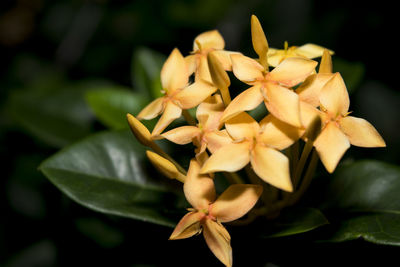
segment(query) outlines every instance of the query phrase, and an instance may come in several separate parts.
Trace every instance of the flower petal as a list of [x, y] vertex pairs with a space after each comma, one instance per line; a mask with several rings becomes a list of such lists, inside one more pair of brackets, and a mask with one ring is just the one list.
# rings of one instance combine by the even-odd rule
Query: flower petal
[[207, 209], [210, 204], [216, 200], [216, 194], [213, 179], [207, 175], [199, 173], [200, 169], [200, 164], [194, 159], [190, 160], [190, 164], [183, 188], [185, 196], [187, 200], [194, 208], [199, 210], [203, 209]]
[[236, 184], [228, 187], [218, 198], [210, 207], [210, 214], [215, 217], [221, 222], [228, 222], [236, 220], [240, 218], [246, 214], [254, 207], [263, 191], [263, 187], [259, 185], [247, 184]]
[[210, 219], [206, 219], [203, 225], [203, 234], [206, 242], [208, 246], [213, 253], [225, 266], [230, 267], [232, 266], [232, 249], [230, 245], [230, 236], [226, 229], [220, 224]]
[[220, 94], [215, 94], [202, 102], [198, 107], [196, 111], [196, 117], [200, 125], [205, 129], [213, 131], [220, 129], [220, 120], [224, 110], [224, 105]]
[[211, 153], [215, 153], [220, 148], [232, 143], [232, 139], [225, 129], [221, 131], [217, 131], [211, 132], [206, 133], [203, 138], [204, 138], [207, 144], [208, 149]]
[[233, 99], [231, 103], [227, 106], [222, 116], [221, 121], [226, 121], [232, 118], [238, 114], [244, 111], [249, 111], [254, 109], [261, 104], [264, 98], [261, 92], [261, 86], [258, 84], [244, 91]]
[[194, 73], [196, 71], [197, 67], [197, 55], [189, 55], [184, 58], [185, 60], [186, 65], [188, 69], [188, 75], [190, 75]]
[[260, 130], [259, 124], [248, 114], [245, 112], [243, 112], [229, 120], [225, 123], [225, 127], [230, 136], [235, 140], [240, 140], [244, 138], [252, 139], [253, 137], [257, 136]]
[[325, 84], [332, 78], [334, 74], [320, 73], [319, 74], [315, 74], [311, 75], [296, 89], [296, 93], [300, 96], [300, 101], [306, 102], [314, 106], [314, 107], [318, 107], [320, 104], [320, 97], [321, 91]]
[[339, 73], [336, 73], [324, 86], [321, 91], [320, 98], [320, 104], [333, 116], [342, 115], [346, 115], [348, 111], [350, 103], [349, 96], [343, 79]]
[[195, 81], [205, 81], [209, 83], [213, 83], [209, 68], [208, 62], [207, 60], [207, 56], [203, 55], [198, 55], [197, 62], [197, 68], [195, 72]]
[[346, 117], [342, 118], [339, 122], [341, 128], [344, 133], [348, 138], [351, 144], [356, 146], [363, 147], [385, 147], [386, 145], [384, 140], [373, 126], [367, 121], [361, 118], [349, 116]]
[[224, 146], [219, 149], [213, 154], [210, 157], [204, 164], [200, 172], [203, 173], [209, 173], [213, 172], [222, 171], [234, 172], [239, 170], [249, 163], [250, 159], [249, 146], [250, 144], [247, 142], [242, 142], [240, 143], [235, 143]]
[[[221, 61], [220, 60], [217, 56], [217, 51], [216, 51], [209, 53], [207, 57], [209, 72], [212, 81], [215, 86], [221, 89], [224, 89], [230, 86], [230, 81], [229, 77], [224, 68]], [[231, 62], [227, 63], [231, 65]]]
[[268, 146], [279, 150], [283, 150], [291, 145], [301, 137], [304, 132], [301, 128], [294, 127], [286, 123], [281, 121], [269, 114], [260, 122], [260, 126], [263, 132], [260, 135], [260, 139], [264, 144]]
[[251, 154], [251, 164], [253, 168], [255, 173], [262, 179], [266, 182], [278, 188], [289, 192], [293, 192], [293, 188], [290, 176], [289, 165], [289, 160], [285, 155], [278, 151], [272, 148], [257, 144]]
[[273, 48], [269, 48], [268, 53], [268, 62], [269, 66], [274, 67], [278, 66], [287, 56], [284, 50], [280, 50]]
[[264, 32], [260, 23], [258, 19], [255, 15], [251, 15], [251, 27], [252, 41], [253, 47], [255, 51], [258, 55], [260, 59], [260, 61], [264, 67], [268, 67], [267, 62], [267, 55], [269, 46]]
[[201, 132], [201, 131], [198, 127], [192, 126], [183, 126], [171, 130], [160, 135], [163, 137], [174, 143], [181, 145], [183, 145], [191, 143], [195, 137], [196, 138]]
[[173, 240], [182, 239], [188, 238], [201, 232], [200, 222], [202, 218], [203, 218], [205, 214], [201, 212], [189, 212], [181, 219], [175, 228], [173, 232], [169, 238], [169, 240]]
[[146, 154], [150, 161], [156, 169], [157, 169], [163, 174], [167, 177], [171, 179], [176, 179], [182, 182], [184, 182], [186, 178], [185, 175], [180, 172], [179, 171], [173, 163], [161, 156], [154, 152], [148, 150], [147, 152], [146, 150]]
[[332, 74], [332, 68], [333, 70], [331, 52], [328, 51], [330, 50], [324, 49], [320, 64], [319, 69], [319, 73], [322, 74]]
[[268, 83], [265, 91], [267, 99], [264, 101], [268, 111], [272, 114], [277, 118], [293, 126], [298, 127], [303, 127], [301, 120], [300, 113], [300, 108], [299, 97], [296, 93], [291, 90], [274, 83]]
[[152, 134], [153, 138], [161, 134], [162, 131], [173, 121], [181, 116], [182, 110], [180, 107], [170, 101], [166, 102], [166, 103], [164, 111], [162, 115], [155, 126], [152, 132]]
[[323, 54], [324, 50], [328, 50], [330, 54], [333, 54], [334, 52], [325, 48], [321, 46], [309, 43], [296, 48], [295, 53], [296, 51], [296, 54], [303, 56], [310, 59], [318, 57], [321, 57]]
[[276, 67], [269, 73], [267, 79], [278, 82], [288, 87], [292, 87], [302, 82], [314, 71], [316, 66], [317, 66], [317, 62], [312, 60], [296, 57], [289, 57], [284, 60]]
[[240, 80], [246, 83], [247, 82], [253, 82], [258, 78], [262, 78], [263, 76], [264, 67], [257, 62], [257, 61], [253, 59], [240, 54], [233, 54], [232, 56], [231, 54], [232, 65], [232, 69], [235, 76]]
[[128, 123], [132, 132], [136, 138], [139, 142], [146, 146], [152, 146], [153, 142], [151, 135], [148, 129], [136, 118], [132, 115], [128, 113], [127, 116]]
[[232, 71], [232, 64], [231, 55], [237, 54], [241, 54], [240, 52], [221, 50], [217, 50], [212, 52], [211, 52], [218, 60], [221, 64], [224, 70], [228, 71]]
[[168, 92], [166, 93], [171, 93], [178, 89], [185, 87], [188, 82], [189, 71], [184, 58], [180, 52], [176, 47], [167, 59], [162, 68], [161, 73], [161, 79], [162, 87]]
[[[223, 49], [225, 45], [224, 39], [221, 35], [218, 30], [211, 30], [213, 31], [209, 31], [202, 33], [195, 38], [193, 45], [193, 51], [203, 50], [208, 49]], [[198, 46], [199, 43], [201, 47]]]
[[218, 89], [212, 85], [212, 84], [201, 81], [197, 81], [194, 83], [182, 90], [174, 96], [174, 100], [178, 101], [182, 109], [189, 109], [194, 107], [198, 105], [202, 102], [213, 93]]
[[325, 127], [320, 134], [314, 143], [314, 145], [319, 155], [322, 162], [329, 173], [332, 173], [335, 169], [340, 160], [346, 151], [350, 146], [349, 140], [346, 136], [338, 127], [334, 122], [329, 122]]
[[300, 108], [302, 121], [305, 128], [307, 129], [313, 121], [314, 120], [316, 116], [320, 116], [321, 120], [321, 121], [325, 121], [328, 119], [326, 113], [320, 111], [320, 110], [308, 103], [300, 101]]
[[156, 117], [162, 113], [164, 107], [164, 103], [165, 97], [161, 97], [156, 99], [151, 102], [137, 115], [137, 119], [142, 120], [142, 119], [149, 120], [150, 120]]

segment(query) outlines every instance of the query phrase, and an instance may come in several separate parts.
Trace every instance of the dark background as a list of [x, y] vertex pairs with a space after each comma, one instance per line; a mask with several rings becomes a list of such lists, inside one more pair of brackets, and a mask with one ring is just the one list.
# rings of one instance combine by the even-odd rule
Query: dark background
[[[363, 117], [372, 123], [384, 137], [388, 147], [382, 150], [350, 148], [352, 155], [358, 158], [373, 158], [398, 164], [400, 113], [398, 84], [399, 76], [398, 19], [399, 15], [393, 1], [366, 2], [301, 0], [260, 1], [252, 0], [142, 1], [22, 0], [1, 0], [0, 7], [0, 139], [1, 163], [0, 198], [0, 266], [82, 266], [86, 265], [137, 266], [222, 266], [209, 251], [201, 237], [180, 241], [167, 241], [172, 229], [95, 213], [69, 200], [37, 170], [38, 164], [68, 143], [47, 142], [35, 134], [13, 110], [13, 95], [17, 92], [29, 92], [35, 95], [39, 87], [59, 88], [61, 84], [71, 86], [90, 79], [107, 81], [131, 87], [131, 56], [136, 47], [146, 46], [167, 55], [177, 46], [185, 56], [191, 51], [193, 39], [203, 31], [218, 29], [225, 38], [227, 50], [239, 50], [250, 56], [256, 56], [251, 48], [250, 29], [250, 16], [255, 13], [262, 23], [271, 47], [282, 48], [285, 40], [291, 45], [299, 45], [309, 42], [327, 47], [335, 51], [335, 57], [351, 78], [354, 73], [361, 77], [351, 86], [351, 109], [356, 117]], [[393, 266], [399, 248], [366, 243], [360, 240], [339, 244], [313, 243], [308, 235], [300, 235], [291, 239], [276, 239], [262, 242], [236, 228], [228, 228], [231, 232], [235, 266], [331, 266], [364, 265]], [[69, 139], [75, 140], [105, 127], [92, 119], [84, 131]]]

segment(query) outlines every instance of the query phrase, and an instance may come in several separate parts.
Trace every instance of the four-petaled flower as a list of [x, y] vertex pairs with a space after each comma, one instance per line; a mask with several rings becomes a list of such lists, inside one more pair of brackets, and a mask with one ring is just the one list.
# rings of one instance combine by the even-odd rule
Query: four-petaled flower
[[171, 240], [188, 238], [202, 232], [209, 248], [220, 261], [227, 266], [232, 266], [232, 249], [230, 243], [230, 236], [228, 232], [221, 223], [233, 221], [245, 215], [257, 202], [262, 192], [262, 186], [258, 185], [244, 184], [230, 185], [217, 199], [213, 179], [206, 175], [199, 174], [200, 166], [196, 160], [191, 160], [188, 173], [184, 185], [184, 193], [188, 201], [193, 206], [189, 213], [184, 216], [177, 225], [170, 237]]

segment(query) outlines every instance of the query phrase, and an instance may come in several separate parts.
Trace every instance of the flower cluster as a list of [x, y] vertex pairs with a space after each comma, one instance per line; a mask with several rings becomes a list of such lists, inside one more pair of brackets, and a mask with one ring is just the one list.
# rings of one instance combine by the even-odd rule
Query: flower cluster
[[[217, 30], [202, 33], [195, 38], [192, 52], [184, 58], [176, 47], [164, 63], [161, 73], [161, 81], [164, 95], [150, 103], [135, 117], [128, 113], [128, 120], [133, 132], [141, 143], [152, 149], [147, 152], [147, 156], [156, 168], [166, 176], [184, 183], [183, 188], [186, 199], [192, 206], [173, 231], [170, 240], [187, 238], [202, 232], [209, 248], [219, 260], [227, 266], [232, 266], [232, 250], [230, 244], [230, 235], [221, 223], [234, 221], [247, 214], [247, 218], [237, 222], [248, 222], [258, 216], [273, 217], [279, 210], [296, 202], [308, 186], [319, 157], [328, 172], [332, 173], [350, 144], [363, 147], [385, 147], [385, 142], [373, 126], [364, 119], [349, 116], [349, 96], [341, 74], [332, 72], [332, 51], [310, 43], [299, 47], [288, 47], [286, 42], [283, 50], [269, 48], [266, 37], [258, 19], [253, 15], [251, 19], [252, 44], [258, 58], [254, 59], [237, 52], [224, 50], [224, 40]], [[193, 144], [195, 148], [194, 155], [187, 172], [155, 143], [159, 139], [165, 139], [180, 145]], [[231, 100], [230, 81], [227, 71], [232, 71], [235, 77], [250, 87]], [[217, 197], [213, 179], [215, 172], [222, 172], [231, 184], [221, 195]], [[269, 113], [258, 123], [249, 113], [263, 102]], [[189, 125], [165, 131], [168, 126], [183, 115]], [[151, 133], [138, 121], [152, 119], [161, 116]], [[244, 168], [248, 177], [244, 180], [236, 172]], [[191, 116], [187, 109], [196, 108], [196, 120]], [[264, 205], [253, 210], [261, 196]], [[322, 57], [317, 71], [318, 62], [311, 59]], [[300, 157], [299, 148], [302, 144], [303, 150]], [[193, 83], [188, 82], [194, 73]], [[277, 195], [278, 190], [286, 191]]]

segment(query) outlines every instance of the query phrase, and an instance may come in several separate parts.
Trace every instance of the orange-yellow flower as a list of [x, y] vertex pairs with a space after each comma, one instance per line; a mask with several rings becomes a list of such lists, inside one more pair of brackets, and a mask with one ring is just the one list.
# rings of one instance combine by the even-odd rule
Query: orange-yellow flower
[[199, 123], [195, 126], [184, 126], [176, 128], [162, 134], [161, 136], [177, 144], [184, 145], [192, 142], [199, 148], [198, 153], [204, 152], [207, 148], [212, 153], [213, 153], [222, 146], [232, 142], [232, 140], [225, 130], [219, 131], [221, 127], [220, 119], [225, 108], [220, 95], [217, 94], [210, 97], [198, 106], [196, 116]]
[[200, 173], [210, 173], [220, 171], [234, 172], [240, 170], [250, 162], [255, 172], [260, 178], [274, 186], [283, 190], [291, 192], [293, 189], [290, 177], [289, 164], [289, 160], [284, 154], [278, 151], [289, 146], [299, 138], [297, 129], [281, 122], [272, 116], [268, 116], [260, 122], [260, 126], [250, 115], [244, 112], [225, 122], [225, 127], [229, 134], [234, 140], [232, 144], [225, 145], [215, 152], [204, 164]]
[[207, 61], [207, 57], [208, 53], [212, 52], [218, 59], [222, 65], [225, 70], [232, 70], [230, 55], [233, 54], [238, 54], [238, 52], [235, 52], [223, 50], [225, 46], [224, 40], [220, 33], [216, 30], [211, 30], [213, 31], [208, 31], [201, 34], [196, 37], [193, 44], [193, 50], [189, 56], [185, 57], [187, 63], [189, 68], [189, 74], [195, 73], [195, 81], [202, 80], [212, 82]]
[[[299, 57], [311, 59], [323, 56], [323, 52], [326, 48], [311, 43], [300, 46], [294, 46], [288, 47], [288, 43], [285, 41], [283, 50], [273, 48], [269, 48], [268, 53], [268, 64], [273, 67], [275, 67], [281, 63], [284, 59], [292, 57]], [[330, 54], [334, 54], [334, 51], [328, 50]]]
[[268, 50], [268, 45], [265, 35], [257, 18], [252, 15], [252, 27], [253, 47], [260, 57], [259, 62], [243, 55], [231, 55], [233, 72], [238, 79], [252, 86], [237, 96], [228, 106], [223, 114], [222, 121], [226, 121], [243, 111], [248, 111], [257, 107], [260, 103], [264, 102], [269, 112], [279, 119], [295, 127], [304, 127], [300, 115], [299, 98], [297, 94], [289, 88], [297, 85], [305, 80], [315, 69], [317, 62], [308, 59], [296, 57], [297, 58], [289, 58], [285, 60], [270, 72], [267, 63], [264, 58]]
[[199, 174], [200, 166], [196, 160], [191, 160], [187, 177], [184, 184], [184, 193], [188, 201], [193, 207], [188, 214], [183, 217], [177, 225], [169, 239], [184, 239], [203, 232], [206, 243], [215, 256], [226, 266], [232, 266], [232, 249], [230, 243], [230, 236], [228, 232], [221, 223], [233, 221], [245, 215], [248, 211], [252, 209], [257, 202], [262, 192], [262, 187], [258, 185], [242, 184], [230, 185], [217, 199], [213, 179], [206, 175]]
[[217, 90], [212, 84], [202, 81], [198, 81], [188, 86], [189, 72], [184, 59], [179, 50], [175, 48], [164, 64], [161, 73], [161, 82], [165, 95], [153, 101], [148, 105], [138, 114], [137, 118], [149, 120], [154, 118], [161, 114], [162, 114], [159, 120], [153, 129], [152, 136], [157, 136], [173, 121], [181, 116], [183, 109], [190, 109], [200, 104], [205, 99]]
[[348, 93], [344, 82], [340, 74], [336, 73], [325, 85], [321, 90], [320, 99], [320, 110], [319, 114], [323, 123], [323, 128], [320, 134], [314, 143], [314, 145], [323, 163], [329, 173], [334, 171], [339, 161], [351, 144], [356, 146], [365, 147], [385, 147], [386, 145], [384, 141], [377, 131], [370, 123], [363, 119], [351, 116], [348, 116], [349, 105], [350, 103]]

